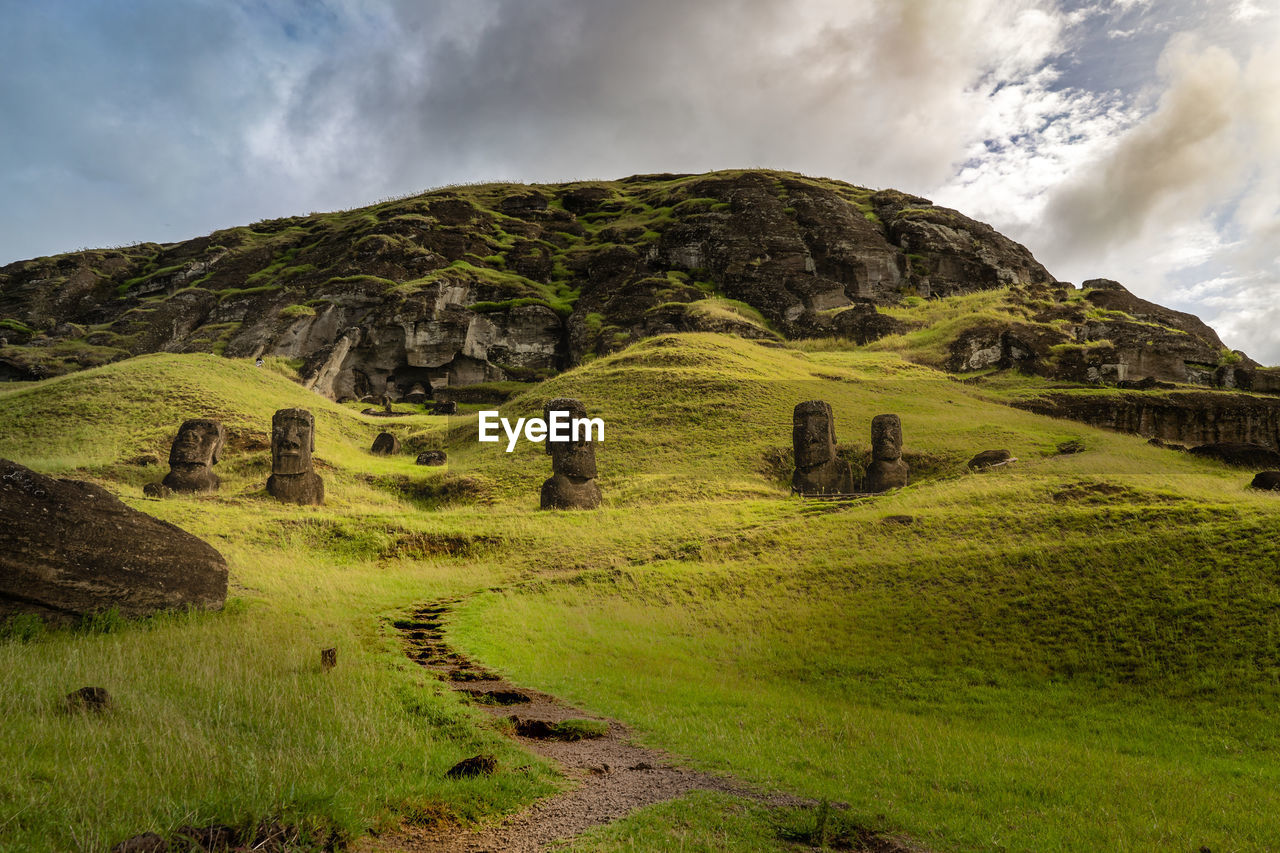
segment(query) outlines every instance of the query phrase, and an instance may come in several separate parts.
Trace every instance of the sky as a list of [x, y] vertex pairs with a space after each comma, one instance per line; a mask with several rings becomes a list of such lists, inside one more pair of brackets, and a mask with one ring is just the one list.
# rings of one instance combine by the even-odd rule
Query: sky
[[0, 263], [77, 249], [185, 239], [262, 219], [355, 207], [443, 185], [494, 180], [538, 182], [616, 178], [638, 173], [767, 167], [918, 193], [990, 224], [1028, 247], [1061, 281], [1114, 278], [1141, 296], [1203, 317], [1229, 344], [1270, 365], [1280, 360], [1280, 166], [1280, 3], [1275, 0], [344, 0], [0, 0]]

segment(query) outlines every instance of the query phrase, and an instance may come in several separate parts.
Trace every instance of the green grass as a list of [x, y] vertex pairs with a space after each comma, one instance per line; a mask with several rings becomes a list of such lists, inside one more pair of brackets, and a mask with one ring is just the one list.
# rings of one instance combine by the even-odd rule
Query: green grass
[[[0, 392], [0, 454], [44, 471], [96, 480], [138, 507], [207, 539], [229, 559], [232, 604], [222, 613], [163, 616], [103, 633], [45, 632], [19, 623], [0, 642], [0, 849], [99, 850], [137, 832], [277, 816], [344, 837], [444, 815], [463, 822], [493, 819], [560, 785], [545, 766], [503, 742], [493, 726], [403, 657], [389, 623], [425, 600], [466, 597], [447, 627], [449, 639], [490, 669], [631, 725], [640, 740], [764, 787], [850, 804], [831, 825], [904, 834], [936, 850], [1266, 849], [1280, 833], [1274, 709], [1280, 694], [1280, 528], [1274, 496], [1248, 492], [1246, 475], [1129, 437], [1007, 408], [994, 400], [1037, 391], [1034, 380], [965, 386], [896, 352], [796, 350], [704, 334], [655, 337], [534, 386], [502, 386], [504, 417], [539, 415], [545, 398], [577, 395], [608, 427], [597, 453], [605, 504], [598, 512], [539, 512], [536, 493], [550, 466], [541, 446], [477, 444], [474, 415], [409, 417], [393, 425], [407, 452], [387, 459], [368, 452], [384, 423], [323, 399], [290, 382], [290, 365], [190, 355], [151, 355]], [[872, 415], [898, 412], [919, 477], [904, 490], [847, 504], [812, 504], [788, 497], [791, 407], [815, 397], [833, 403], [837, 439], [850, 459], [866, 458]], [[699, 795], [650, 809], [576, 840], [572, 850], [775, 849], [812, 835], [813, 812], [781, 813], [732, 798]], [[146, 500], [141, 487], [163, 473], [129, 461], [145, 451], [164, 456], [181, 420], [218, 416], [230, 434], [217, 495]], [[270, 413], [291, 405], [313, 410], [326, 507], [288, 508], [264, 495]], [[109, 688], [118, 704], [104, 719], [67, 718], [57, 708], [63, 694], [91, 683]], [[451, 763], [484, 750], [500, 757], [495, 777], [446, 783]], [[986, 448], [1008, 448], [1020, 461], [980, 475], [963, 462]], [[445, 470], [414, 466], [411, 446], [446, 448]], [[318, 649], [337, 645], [340, 666], [320, 674]], [[1074, 438], [1086, 451], [1059, 456], [1056, 445]], [[951, 312], [941, 299], [903, 310]]]

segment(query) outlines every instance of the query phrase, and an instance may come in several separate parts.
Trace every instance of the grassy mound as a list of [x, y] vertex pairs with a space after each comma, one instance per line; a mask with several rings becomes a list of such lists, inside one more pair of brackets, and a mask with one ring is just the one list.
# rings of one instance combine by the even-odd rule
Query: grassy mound
[[[416, 603], [464, 595], [448, 637], [485, 666], [635, 726], [644, 740], [763, 785], [851, 805], [840, 825], [909, 836], [939, 849], [1260, 849], [1280, 833], [1272, 709], [1280, 686], [1280, 585], [1274, 497], [1249, 492], [1240, 473], [1128, 437], [1007, 408], [987, 391], [886, 352], [808, 352], [704, 333], [653, 338], [512, 396], [497, 408], [508, 419], [540, 415], [545, 398], [576, 395], [607, 427], [597, 454], [606, 504], [597, 512], [538, 512], [536, 489], [551, 467], [539, 445], [478, 444], [475, 414], [382, 421], [324, 401], [269, 370], [207, 356], [152, 355], [0, 393], [0, 454], [36, 468], [98, 480], [136, 506], [205, 537], [228, 557], [234, 590], [225, 613], [162, 617], [100, 633], [60, 633], [0, 643], [0, 712], [13, 735], [0, 748], [0, 849], [106, 847], [134, 833], [205, 822], [248, 823], [280, 815], [321, 835], [440, 820], [473, 821], [514, 809], [558, 784], [550, 770], [504, 743], [490, 725], [402, 657], [390, 624]], [[898, 412], [916, 477], [904, 490], [841, 504], [805, 502], [788, 496], [791, 408], [809, 398], [831, 402], [842, 452], [855, 461], [868, 454], [871, 416]], [[720, 803], [695, 821], [696, 802], [644, 812], [579, 849], [628, 843], [641, 849], [782, 837], [762, 810]], [[231, 434], [218, 495], [147, 501], [140, 487], [164, 472], [129, 461], [143, 451], [163, 455], [182, 418], [220, 416]], [[283, 507], [264, 494], [270, 412], [288, 405], [313, 410], [327, 507]], [[367, 449], [380, 429], [449, 452], [446, 470], [414, 466], [412, 454], [374, 458]], [[99, 722], [65, 717], [56, 707], [61, 695], [90, 683], [110, 689], [118, 711]], [[500, 757], [494, 777], [446, 782], [449, 765], [482, 749]], [[1018, 463], [975, 475], [963, 463], [979, 449], [1008, 448]], [[317, 650], [337, 645], [339, 668], [321, 675]], [[1085, 451], [1059, 454], [1068, 439]]]

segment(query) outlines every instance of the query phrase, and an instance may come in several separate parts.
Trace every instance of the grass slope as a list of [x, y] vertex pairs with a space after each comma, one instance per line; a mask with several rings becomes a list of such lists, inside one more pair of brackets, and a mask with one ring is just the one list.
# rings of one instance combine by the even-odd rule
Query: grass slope
[[[558, 784], [538, 763], [501, 744], [487, 724], [402, 659], [387, 621], [414, 603], [449, 594], [469, 597], [449, 629], [453, 642], [508, 675], [627, 721], [649, 742], [767, 786], [849, 803], [857, 824], [912, 836], [941, 850], [1264, 849], [1280, 832], [1273, 725], [1280, 657], [1275, 503], [1244, 488], [1247, 475], [1121, 436], [1009, 409], [972, 387], [886, 352], [808, 352], [707, 334], [649, 339], [512, 397], [501, 409], [510, 418], [540, 414], [543, 399], [578, 395], [608, 426], [598, 457], [606, 505], [595, 513], [539, 513], [535, 494], [550, 465], [539, 446], [477, 444], [474, 417], [416, 418], [394, 427], [405, 441], [446, 446], [451, 464], [444, 472], [366, 453], [380, 424], [245, 363], [191, 355], [144, 357], [0, 394], [0, 453], [35, 467], [96, 478], [137, 506], [208, 538], [229, 558], [233, 601], [226, 613], [158, 618], [107, 634], [59, 634], [0, 646], [0, 710], [14, 734], [0, 749], [0, 849], [96, 849], [141, 830], [281, 815], [345, 836], [399, 821], [470, 820], [512, 809]], [[813, 397], [833, 403], [843, 453], [864, 459], [873, 414], [898, 412], [918, 478], [904, 490], [842, 506], [788, 498], [791, 407]], [[774, 817], [746, 805], [696, 800], [643, 812], [613, 830], [578, 840], [578, 850], [781, 845]], [[127, 463], [139, 451], [161, 452], [183, 417], [218, 414], [232, 433], [218, 496], [146, 501], [140, 486], [161, 473]], [[270, 411], [298, 404], [313, 409], [328, 506], [287, 509], [263, 495]], [[103, 721], [68, 720], [55, 709], [60, 695], [90, 682], [116, 693], [121, 710]], [[482, 749], [499, 752], [501, 772], [490, 780], [444, 782], [450, 763]], [[978, 449], [1010, 448], [1017, 465], [973, 475], [962, 464]], [[340, 667], [322, 677], [315, 657], [322, 646], [339, 645]], [[1058, 442], [1082, 440], [1086, 452], [1060, 456]]]

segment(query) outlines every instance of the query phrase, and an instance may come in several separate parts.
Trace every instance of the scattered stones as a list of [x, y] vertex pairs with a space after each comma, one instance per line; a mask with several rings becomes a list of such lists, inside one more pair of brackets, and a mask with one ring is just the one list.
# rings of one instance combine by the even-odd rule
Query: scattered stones
[[401, 448], [399, 439], [394, 435], [388, 432], [382, 432], [375, 439], [371, 448], [371, 452], [376, 455], [394, 455], [399, 453]]
[[476, 689], [465, 689], [461, 691], [479, 704], [489, 705], [508, 706], [527, 703], [531, 701], [527, 694], [517, 691], [508, 691], [500, 690], [488, 691]]
[[[602, 496], [596, 480], [597, 472], [594, 446], [584, 431], [577, 441], [552, 441], [549, 436], [546, 442], [546, 451], [552, 458], [553, 476], [543, 483], [540, 496], [541, 509], [593, 509], [599, 507]], [[550, 423], [552, 412], [567, 411], [571, 420], [588, 417], [585, 408], [580, 401], [570, 398], [557, 398], [548, 402], [544, 411], [544, 420]]]
[[127, 460], [125, 464], [133, 465], [143, 467], [158, 466], [161, 462], [159, 455], [155, 453], [145, 453], [131, 459]]
[[1270, 448], [1258, 444], [1238, 442], [1220, 442], [1192, 447], [1189, 452], [1200, 457], [1214, 459], [1233, 466], [1259, 469], [1280, 467], [1280, 454]]
[[273, 472], [267, 483], [267, 491], [281, 501], [301, 504], [318, 505], [324, 502], [324, 481], [313, 471], [314, 433], [314, 419], [311, 412], [300, 407], [275, 411], [272, 422], [272, 458]]
[[1086, 448], [1083, 442], [1077, 439], [1072, 439], [1060, 443], [1056, 445], [1057, 454], [1073, 454], [1083, 452]]
[[415, 460], [417, 465], [434, 466], [440, 466], [447, 464], [447, 455], [445, 451], [439, 450], [431, 450], [419, 454]]
[[795, 405], [793, 412], [793, 443], [795, 469], [792, 480], [792, 490], [802, 495], [846, 494], [853, 492], [853, 480], [850, 465], [837, 457], [833, 413], [829, 403], [819, 400], [811, 400]]
[[106, 688], [89, 686], [81, 688], [66, 695], [64, 702], [67, 713], [80, 713], [85, 712], [100, 713], [109, 709], [113, 706], [113, 702]]
[[909, 468], [902, 458], [902, 430], [900, 418], [895, 414], [882, 414], [874, 417], [871, 423], [873, 460], [867, 471], [864, 489], [869, 492], [883, 492], [893, 488], [899, 488], [906, 485], [909, 475]]
[[1009, 464], [1017, 461], [1007, 449], [984, 450], [969, 460], [966, 467], [976, 471]]
[[168, 853], [169, 845], [161, 836], [149, 832], [128, 839], [112, 847], [109, 853]]
[[12, 613], [32, 612], [52, 621], [71, 622], [82, 616], [115, 608], [126, 618], [145, 616], [161, 610], [186, 607], [219, 609], [226, 599], [227, 569], [224, 558], [206, 543], [175, 526], [132, 509], [98, 485], [46, 477], [9, 460], [0, 460], [0, 599], [0, 619]]
[[183, 492], [194, 493], [216, 491], [220, 485], [220, 479], [212, 470], [212, 466], [218, 463], [225, 440], [225, 432], [220, 421], [204, 418], [186, 420], [180, 427], [171, 447], [169, 459], [170, 470], [159, 485], [165, 488], [145, 492], [152, 496], [167, 497], [170, 492]]
[[434, 403], [431, 407], [431, 415], [453, 415], [457, 414], [457, 403], [454, 401], [440, 401]]
[[446, 777], [452, 779], [474, 778], [475, 777], [492, 775], [497, 769], [497, 760], [493, 755], [481, 754], [463, 760], [459, 762], [446, 772]]
[[321, 668], [322, 672], [326, 672], [334, 668], [337, 662], [337, 647], [327, 648], [321, 650]]
[[1264, 471], [1255, 475], [1250, 485], [1251, 488], [1265, 490], [1275, 490], [1280, 491], [1280, 471]]

